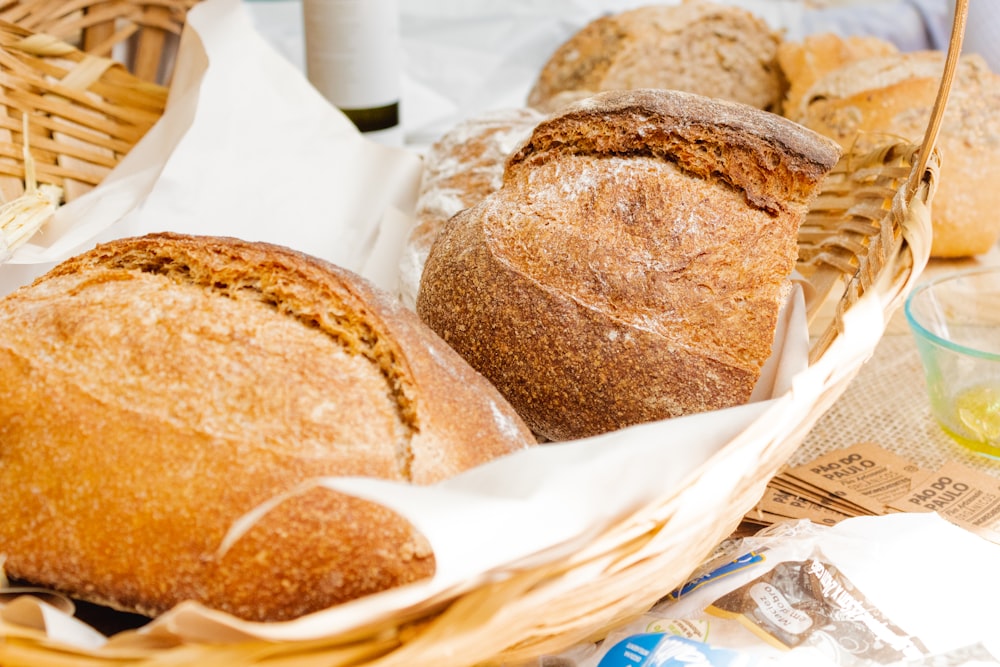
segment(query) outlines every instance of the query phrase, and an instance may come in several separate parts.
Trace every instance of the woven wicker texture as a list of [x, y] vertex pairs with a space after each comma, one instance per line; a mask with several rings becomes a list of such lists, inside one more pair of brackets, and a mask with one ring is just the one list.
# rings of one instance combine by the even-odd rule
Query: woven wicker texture
[[114, 59], [127, 65], [134, 74], [144, 81], [164, 82], [169, 80], [176, 39], [183, 27], [187, 12], [198, 0], [160, 0], [156, 2], [142, 2], [134, 0], [15, 0], [0, 3], [0, 19], [37, 33], [45, 33], [72, 44], [83, 51], [95, 55]]
[[[161, 644], [124, 642], [92, 651], [69, 653], [50, 647], [37, 632], [0, 622], [0, 662], [4, 665], [116, 664], [121, 665], [238, 664], [354, 666], [516, 664], [599, 637], [648, 610], [664, 594], [681, 583], [735, 528], [764, 492], [767, 481], [794, 457], [810, 458], [811, 451], [798, 449], [808, 437], [812, 447], [836, 447], [837, 443], [823, 433], [836, 432], [851, 442], [873, 438], [861, 423], [855, 435], [842, 428], [843, 414], [835, 415], [848, 388], [862, 388], [849, 399], [864, 407], [874, 366], [866, 366], [884, 332], [869, 329], [893, 318], [924, 269], [930, 251], [930, 208], [938, 170], [933, 119], [924, 147], [896, 143], [871, 153], [846, 155], [828, 181], [803, 231], [801, 271], [815, 288], [807, 295], [816, 341], [811, 366], [797, 376], [794, 390], [774, 399], [760, 417], [678, 485], [593, 538], [586, 547], [566, 560], [540, 563], [447, 599], [431, 600], [342, 635], [300, 641]], [[943, 112], [965, 23], [958, 20], [935, 114]], [[885, 347], [884, 351], [892, 365], [898, 351]]]
[[0, 22], [0, 69], [5, 73], [0, 83], [0, 190], [7, 201], [23, 192], [24, 166], [22, 121], [24, 114], [28, 115], [31, 154], [34, 159], [38, 181], [63, 186], [67, 202], [96, 186], [162, 115], [167, 97], [167, 87], [142, 81], [110, 59], [88, 54], [45, 34], [35, 33], [16, 25]]

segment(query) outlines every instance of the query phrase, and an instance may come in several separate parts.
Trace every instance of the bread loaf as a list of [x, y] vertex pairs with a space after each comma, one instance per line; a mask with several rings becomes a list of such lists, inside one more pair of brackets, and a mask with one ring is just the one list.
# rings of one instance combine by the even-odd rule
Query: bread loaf
[[400, 292], [405, 304], [412, 307], [415, 301], [424, 264], [430, 248], [443, 226], [455, 213], [478, 202], [500, 187], [505, 159], [530, 133], [531, 129], [545, 116], [529, 108], [505, 108], [487, 112], [463, 120], [443, 134], [429, 149], [424, 159], [424, 167], [415, 210], [415, 223], [407, 238], [400, 267]]
[[844, 37], [833, 33], [821, 33], [807, 36], [800, 40], [783, 40], [778, 46], [777, 61], [787, 82], [787, 88], [781, 112], [794, 121], [801, 117], [803, 101], [811, 87], [825, 75], [855, 61], [875, 57], [895, 54], [899, 52], [895, 45], [878, 37], [857, 35]]
[[[940, 177], [932, 205], [932, 257], [949, 258], [981, 254], [990, 250], [1000, 237], [1000, 188], [1000, 128], [1000, 76], [990, 71], [980, 55], [962, 55], [951, 89], [936, 146], [942, 155]], [[889, 142], [905, 141], [921, 144], [943, 74], [945, 54], [937, 51], [899, 53], [853, 61], [823, 76], [808, 90], [796, 120], [846, 146], [864, 151]]]
[[553, 441], [588, 436], [633, 424], [734, 405], [747, 401], [772, 345], [778, 314], [797, 255], [797, 230], [819, 183], [840, 154], [834, 143], [779, 116], [741, 105], [674, 90], [611, 91], [580, 102], [538, 124], [527, 142], [508, 159], [502, 187], [475, 206], [454, 216], [429, 252], [416, 309], [422, 319], [499, 388], [535, 432]]
[[557, 48], [543, 67], [528, 97], [528, 106], [552, 113], [564, 104], [567, 92], [592, 93], [617, 89], [658, 88], [675, 89], [744, 103], [763, 109], [779, 111], [783, 93], [783, 81], [775, 57], [781, 36], [757, 16], [742, 8], [698, 0], [689, 0], [675, 5], [648, 5], [598, 18], [588, 24]]
[[[0, 485], [5, 497], [0, 522], [0, 559], [9, 575], [120, 609], [155, 615], [187, 599], [251, 620], [283, 620], [432, 575], [435, 565], [428, 543], [406, 520], [382, 506], [324, 489], [295, 489], [320, 476], [368, 476], [419, 484], [431, 483], [536, 442], [504, 399], [410, 312], [354, 274], [285, 248], [236, 240], [164, 235], [113, 241], [70, 260], [0, 301]], [[233, 522], [262, 503], [287, 492], [292, 494], [225, 551], [219, 549]]]

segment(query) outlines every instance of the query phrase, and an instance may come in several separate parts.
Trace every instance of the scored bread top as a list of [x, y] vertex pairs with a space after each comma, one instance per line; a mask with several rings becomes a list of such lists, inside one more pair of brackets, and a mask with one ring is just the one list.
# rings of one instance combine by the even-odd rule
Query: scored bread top
[[841, 148], [833, 141], [782, 117], [740, 104], [684, 92], [639, 89], [627, 91], [612, 91], [578, 101], [537, 125], [529, 139], [507, 161], [505, 179], [557, 156], [594, 154], [617, 155], [645, 154], [673, 162], [679, 168], [702, 178], [720, 178], [730, 185], [744, 191], [750, 204], [765, 209], [784, 209], [791, 203], [801, 203], [812, 197], [816, 181], [835, 166]]
[[[107, 243], [91, 252], [67, 260], [36, 281], [31, 290], [40, 290], [45, 283], [67, 276], [82, 282], [78, 290], [102, 281], [134, 292], [136, 274], [165, 277], [173, 282], [206, 291], [210, 296], [262, 305], [337, 343], [349, 357], [360, 357], [374, 367], [385, 383], [385, 391], [411, 444], [419, 447], [423, 439], [440, 427], [452, 435], [462, 431], [482, 434], [491, 429], [512, 437], [509, 442], [486, 439], [479, 448], [455, 448], [444, 454], [432, 447], [426, 453], [411, 451], [399, 457], [401, 478], [423, 484], [434, 481], [523, 444], [516, 421], [507, 423], [502, 406], [487, 412], [492, 421], [476, 423], [483, 414], [470, 413], [461, 428], [437, 415], [462, 406], [448, 386], [454, 379], [490, 396], [493, 389], [394, 299], [339, 267], [279, 246], [165, 233]], [[261, 410], [261, 404], [240, 406], [230, 400], [223, 410]], [[212, 299], [206, 306], [205, 318], [212, 318], [211, 309], [219, 302]], [[194, 344], [177, 353], [198, 355]], [[146, 308], [153, 308], [155, 302], [146, 302]]]
[[843, 67], [849, 63], [873, 57], [898, 53], [898, 48], [892, 43], [876, 36], [854, 35], [845, 37], [834, 33], [820, 33], [805, 36], [801, 41], [784, 40], [778, 47], [777, 60], [788, 82], [788, 87], [782, 107], [782, 114], [790, 119], [799, 121], [806, 94], [813, 85], [827, 74]]

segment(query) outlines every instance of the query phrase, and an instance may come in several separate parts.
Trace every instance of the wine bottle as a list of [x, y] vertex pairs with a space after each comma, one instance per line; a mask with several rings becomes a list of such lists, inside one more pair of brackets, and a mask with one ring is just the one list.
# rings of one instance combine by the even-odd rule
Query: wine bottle
[[367, 138], [391, 145], [402, 145], [403, 135], [400, 119], [400, 48], [399, 15], [395, 0], [303, 0], [304, 35], [306, 55], [306, 74], [313, 86], [332, 104], [342, 111]]

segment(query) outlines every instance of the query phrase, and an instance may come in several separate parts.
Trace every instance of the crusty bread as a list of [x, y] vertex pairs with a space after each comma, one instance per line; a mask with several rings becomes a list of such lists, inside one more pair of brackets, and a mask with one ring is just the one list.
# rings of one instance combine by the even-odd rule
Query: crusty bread
[[483, 113], [463, 120], [444, 133], [429, 149], [424, 159], [424, 167], [415, 210], [415, 223], [409, 234], [400, 264], [400, 293], [405, 304], [412, 308], [415, 301], [423, 266], [431, 246], [445, 224], [455, 213], [478, 202], [500, 187], [506, 157], [527, 137], [544, 115], [530, 108], [504, 108]]
[[873, 36], [857, 35], [844, 37], [833, 33], [820, 33], [806, 36], [801, 40], [783, 40], [778, 46], [777, 61], [787, 82], [787, 88], [782, 108], [782, 114], [797, 121], [802, 113], [803, 100], [810, 88], [825, 75], [855, 61], [873, 57], [891, 55], [899, 52], [898, 48], [892, 43]]
[[0, 517], [0, 551], [7, 574], [117, 608], [155, 615], [188, 598], [251, 620], [283, 620], [432, 575], [435, 560], [425, 539], [402, 517], [376, 504], [318, 488], [297, 493], [267, 514], [226, 552], [219, 551], [232, 522], [265, 501], [319, 476], [369, 476], [420, 484], [433, 482], [536, 442], [504, 399], [410, 312], [354, 274], [284, 248], [229, 239], [155, 235], [111, 242], [70, 260], [0, 301], [0, 480], [5, 508]]
[[499, 388], [534, 431], [552, 440], [582, 437], [638, 423], [734, 405], [747, 401], [765, 360], [770, 355], [778, 314], [797, 255], [797, 231], [819, 182], [838, 159], [836, 144], [781, 117], [746, 106], [677, 91], [611, 91], [580, 102], [537, 125], [529, 140], [509, 158], [502, 187], [477, 205], [454, 216], [430, 251], [417, 300], [417, 314]]
[[[993, 73], [979, 55], [967, 54], [960, 59], [936, 145], [943, 159], [932, 207], [933, 238], [931, 256], [945, 258], [982, 254], [990, 250], [1000, 236], [1000, 187], [1000, 117], [1000, 75]], [[797, 121], [839, 142], [843, 146], [865, 150], [890, 141], [922, 142], [944, 69], [945, 54], [938, 51], [908, 52], [853, 61], [823, 76], [807, 91]]]
[[687, 0], [677, 5], [648, 5], [595, 19], [559, 46], [542, 68], [528, 98], [528, 105], [547, 112], [555, 111], [564, 104], [566, 92], [590, 93], [620, 89], [655, 88], [676, 89], [748, 104], [763, 109], [779, 111], [783, 93], [783, 80], [775, 57], [781, 36], [756, 15], [742, 8], [699, 0]]

